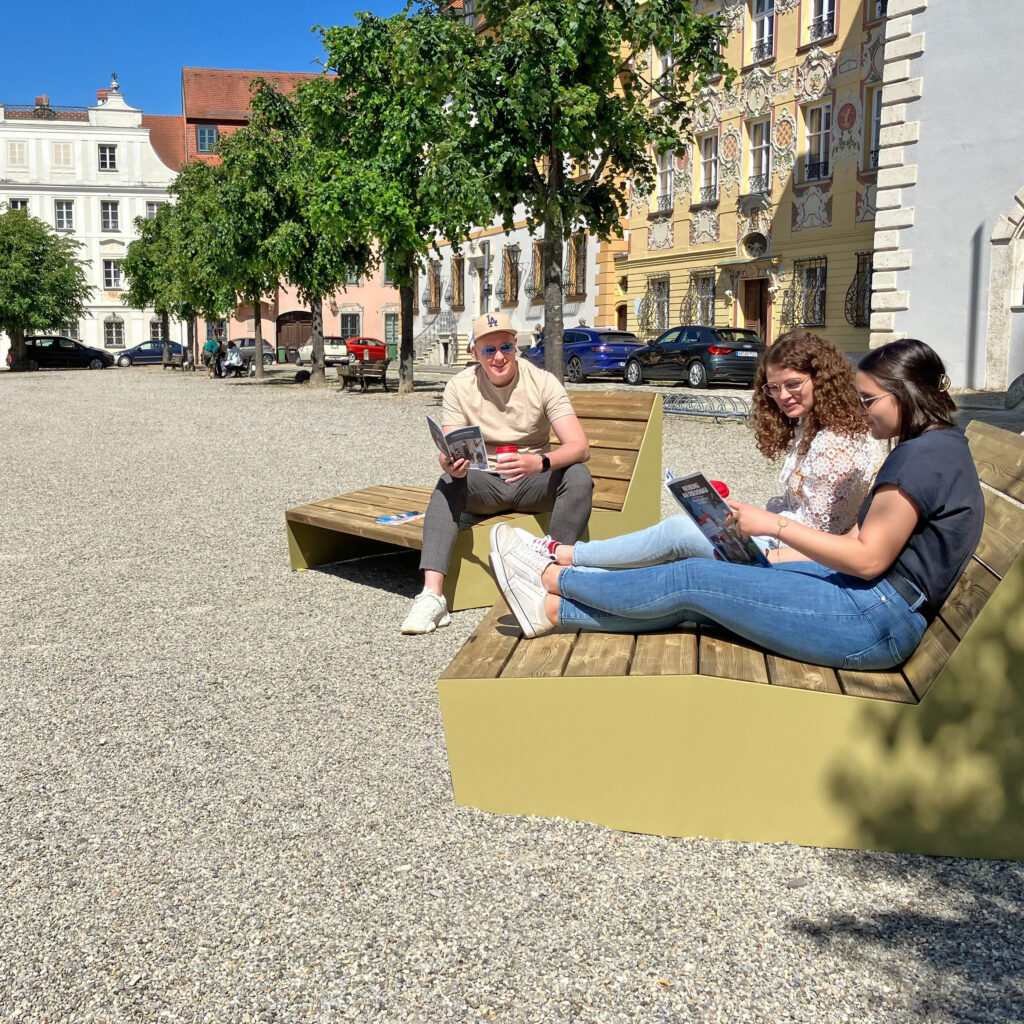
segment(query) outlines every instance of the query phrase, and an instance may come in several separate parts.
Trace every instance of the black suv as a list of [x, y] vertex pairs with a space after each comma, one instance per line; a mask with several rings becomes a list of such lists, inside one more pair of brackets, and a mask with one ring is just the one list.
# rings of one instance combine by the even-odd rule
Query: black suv
[[647, 380], [686, 381], [691, 387], [698, 388], [717, 382], [751, 385], [761, 356], [767, 347], [754, 331], [743, 328], [712, 327], [692, 325], [670, 328], [649, 345], [631, 355], [625, 367], [624, 378], [628, 384], [637, 385]]
[[[42, 368], [78, 368], [101, 369], [113, 366], [114, 356], [103, 350], [87, 347], [79, 341], [59, 336], [38, 336], [25, 339], [26, 354], [29, 370], [36, 370]], [[12, 362], [12, 353], [8, 351], [7, 360], [8, 367]]]

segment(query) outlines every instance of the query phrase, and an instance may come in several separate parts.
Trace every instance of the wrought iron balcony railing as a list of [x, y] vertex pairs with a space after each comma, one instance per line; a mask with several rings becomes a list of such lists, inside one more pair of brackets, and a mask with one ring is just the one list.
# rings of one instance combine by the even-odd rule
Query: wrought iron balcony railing
[[877, 169], [879, 160], [880, 150], [879, 148], [870, 149], [869, 158], [869, 167], [872, 169]]
[[829, 173], [829, 161], [826, 159], [822, 160], [809, 160], [806, 164], [806, 180], [818, 180], [828, 177]]
[[749, 194], [769, 193], [770, 189], [770, 173], [765, 172], [760, 174], [752, 174], [749, 179]]
[[834, 35], [834, 15], [830, 14], [812, 20], [810, 24], [809, 37], [812, 42], [828, 38]]
[[657, 196], [657, 210], [660, 212], [673, 210], [673, 194], [671, 191]]
[[757, 63], [769, 60], [774, 56], [774, 40], [771, 38], [763, 42], [753, 44], [751, 52], [751, 63]]
[[718, 202], [718, 185], [712, 185], [701, 187], [699, 191], [699, 202], [702, 204], [712, 204]]

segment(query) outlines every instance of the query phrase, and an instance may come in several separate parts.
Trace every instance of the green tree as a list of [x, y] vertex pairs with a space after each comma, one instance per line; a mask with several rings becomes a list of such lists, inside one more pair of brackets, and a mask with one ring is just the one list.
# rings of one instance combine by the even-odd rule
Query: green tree
[[277, 224], [265, 243], [269, 259], [312, 311], [312, 378], [324, 382], [323, 300], [344, 286], [349, 277], [367, 273], [375, 256], [365, 217], [353, 202], [342, 203], [337, 196], [332, 207], [332, 229], [329, 234], [313, 222], [314, 203], [325, 182], [316, 175], [324, 168], [316, 161], [308, 122], [317, 120], [320, 110], [317, 91], [299, 87], [294, 98], [283, 95], [261, 78], [255, 82], [252, 120], [242, 134], [247, 145], [265, 152], [266, 186], [273, 194]]
[[[724, 75], [728, 84], [733, 76], [720, 54], [726, 31], [720, 18], [694, 15], [688, 0], [493, 0], [482, 0], [481, 9], [492, 31], [481, 40], [481, 58], [468, 88], [477, 121], [473, 136], [473, 159], [487, 171], [491, 200], [509, 229], [521, 204], [531, 231], [543, 227], [546, 368], [561, 378], [563, 371], [562, 340], [563, 243], [567, 233], [584, 228], [602, 240], [621, 234], [621, 220], [628, 211], [628, 184], [640, 195], [649, 194], [655, 179], [651, 151], [664, 152], [681, 146], [690, 136], [690, 116], [699, 92], [714, 76]], [[650, 52], [671, 56], [671, 69], [651, 77]]]
[[399, 392], [413, 390], [413, 298], [417, 272], [436, 238], [464, 239], [473, 225], [494, 216], [482, 185], [482, 171], [470, 157], [467, 141], [473, 118], [464, 84], [479, 53], [473, 34], [460, 20], [436, 14], [429, 6], [411, 7], [389, 19], [359, 13], [357, 25], [321, 29], [327, 54], [326, 67], [331, 74], [308, 84], [302, 91], [316, 187], [308, 196], [311, 223], [343, 246], [351, 237], [353, 219], [344, 212], [358, 210], [364, 234], [376, 240], [371, 264], [353, 269], [366, 272], [383, 260], [399, 289], [401, 314]]
[[179, 320], [189, 320], [190, 312], [181, 301], [181, 289], [177, 274], [173, 207], [167, 203], [158, 207], [156, 218], [150, 219], [139, 217], [134, 220], [137, 236], [128, 246], [121, 267], [128, 283], [121, 296], [122, 303], [131, 308], [141, 310], [154, 309], [161, 321], [161, 336], [163, 340], [163, 362], [169, 361], [169, 322], [172, 315]]
[[87, 314], [85, 305], [93, 290], [86, 280], [86, 268], [91, 264], [77, 257], [78, 243], [68, 237], [56, 234], [45, 223], [22, 210], [6, 209], [0, 216], [0, 329], [7, 333], [11, 341], [12, 371], [29, 370], [25, 347], [25, 332], [53, 329], [76, 321]]

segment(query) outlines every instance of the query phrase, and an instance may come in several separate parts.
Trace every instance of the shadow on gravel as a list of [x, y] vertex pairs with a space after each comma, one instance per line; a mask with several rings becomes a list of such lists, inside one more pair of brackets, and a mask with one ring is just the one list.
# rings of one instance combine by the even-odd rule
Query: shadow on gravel
[[321, 573], [340, 579], [407, 597], [415, 597], [423, 587], [418, 568], [420, 552], [414, 549], [401, 549], [391, 553], [379, 554], [311, 568], [307, 571]]
[[880, 873], [890, 872], [894, 888], [912, 880], [930, 902], [961, 910], [956, 914], [918, 911], [911, 902], [908, 908], [865, 915], [840, 914], [826, 920], [796, 920], [791, 926], [819, 946], [821, 953], [856, 962], [858, 945], [883, 948], [900, 966], [889, 979], [877, 979], [907, 991], [908, 1020], [946, 1020], [966, 1024], [994, 1024], [1021, 1020], [1024, 1003], [1024, 959], [1021, 955], [1021, 927], [1024, 922], [1024, 874], [1020, 866], [1001, 862], [967, 862], [950, 859], [877, 857], [859, 862], [866, 892], [878, 886]]

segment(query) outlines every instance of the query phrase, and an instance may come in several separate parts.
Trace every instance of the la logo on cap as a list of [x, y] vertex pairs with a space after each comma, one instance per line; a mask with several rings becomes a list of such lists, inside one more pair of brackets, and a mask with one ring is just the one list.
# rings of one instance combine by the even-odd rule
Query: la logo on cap
[[488, 326], [492, 327], [496, 327], [498, 323], [497, 319], [491, 316], [488, 316], [487, 321]]

